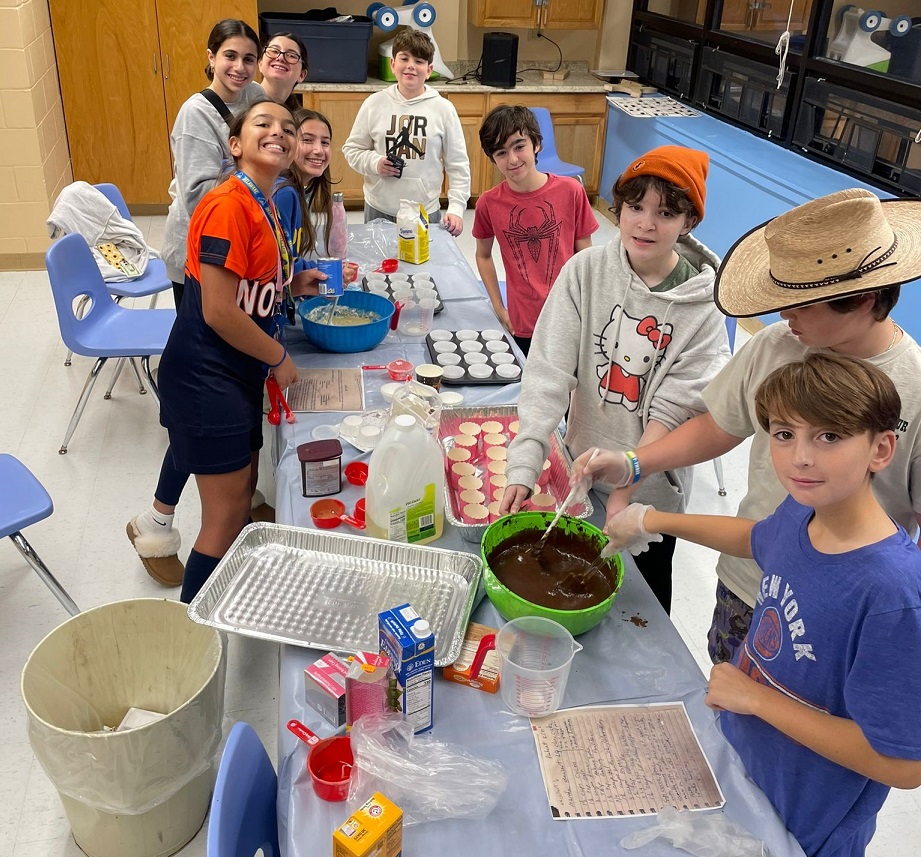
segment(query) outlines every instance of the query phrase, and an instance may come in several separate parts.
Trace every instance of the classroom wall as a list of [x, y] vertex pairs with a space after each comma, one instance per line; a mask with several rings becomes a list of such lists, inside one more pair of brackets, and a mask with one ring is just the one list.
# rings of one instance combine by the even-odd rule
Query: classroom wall
[[40, 267], [49, 242], [45, 223], [54, 198], [72, 178], [47, 0], [0, 0], [0, 270], [20, 270]]

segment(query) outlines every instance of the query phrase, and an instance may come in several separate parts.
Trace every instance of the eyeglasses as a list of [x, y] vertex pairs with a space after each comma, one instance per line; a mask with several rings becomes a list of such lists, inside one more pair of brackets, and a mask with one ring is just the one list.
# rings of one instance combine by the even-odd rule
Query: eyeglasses
[[280, 56], [284, 58], [285, 62], [292, 65], [300, 62], [302, 58], [300, 54], [295, 51], [283, 51], [277, 47], [273, 46], [265, 47], [264, 54], [271, 60], [277, 60]]

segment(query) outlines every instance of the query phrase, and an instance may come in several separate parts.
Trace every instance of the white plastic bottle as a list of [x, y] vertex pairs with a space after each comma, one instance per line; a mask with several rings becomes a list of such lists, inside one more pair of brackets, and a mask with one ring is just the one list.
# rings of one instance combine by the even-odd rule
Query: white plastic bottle
[[385, 431], [371, 457], [366, 492], [366, 532], [368, 536], [423, 545], [440, 537], [444, 526], [444, 468], [442, 452], [437, 442], [414, 416], [401, 413], [394, 418]]

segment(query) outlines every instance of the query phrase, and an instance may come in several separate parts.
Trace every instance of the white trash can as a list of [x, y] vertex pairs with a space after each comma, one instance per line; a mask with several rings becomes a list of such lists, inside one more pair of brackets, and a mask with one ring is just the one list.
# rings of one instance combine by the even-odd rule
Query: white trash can
[[[92, 857], [168, 857], [193, 839], [206, 817], [214, 778], [212, 763], [221, 739], [225, 669], [224, 646], [219, 632], [189, 620], [185, 603], [164, 599], [136, 599], [108, 604], [74, 616], [46, 636], [32, 652], [22, 672], [21, 690], [28, 712], [29, 740], [36, 756], [59, 793], [77, 844]], [[163, 719], [128, 731], [114, 731], [130, 707], [162, 713]]]

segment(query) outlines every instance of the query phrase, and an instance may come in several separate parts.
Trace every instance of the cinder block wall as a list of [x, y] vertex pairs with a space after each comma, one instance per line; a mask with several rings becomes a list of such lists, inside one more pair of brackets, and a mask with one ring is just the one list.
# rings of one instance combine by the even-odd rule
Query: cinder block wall
[[47, 0], [0, 0], [0, 270], [38, 269], [44, 266], [43, 255], [49, 244], [45, 222], [58, 193], [72, 178]]

